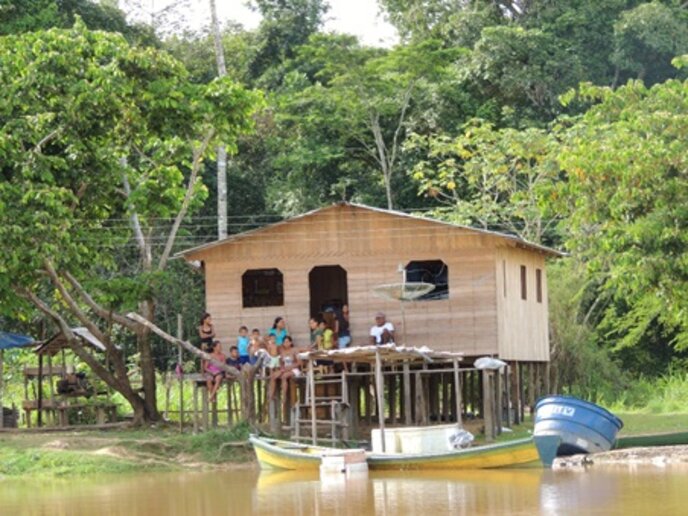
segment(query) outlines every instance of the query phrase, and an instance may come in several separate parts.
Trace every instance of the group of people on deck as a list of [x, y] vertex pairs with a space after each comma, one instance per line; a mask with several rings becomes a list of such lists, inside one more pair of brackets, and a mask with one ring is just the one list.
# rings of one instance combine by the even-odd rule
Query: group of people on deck
[[[272, 326], [263, 336], [258, 328], [253, 328], [250, 333], [247, 327], [243, 325], [239, 327], [236, 343], [230, 347], [228, 357], [222, 350], [221, 343], [216, 337], [211, 315], [207, 313], [203, 314], [198, 329], [201, 349], [210, 354], [213, 359], [251, 375], [260, 369], [264, 369], [265, 374], [270, 380], [268, 391], [269, 398], [273, 399], [276, 393], [277, 383], [281, 381], [283, 400], [290, 380], [301, 375], [301, 364], [298, 354], [304, 351], [319, 349], [327, 350], [347, 348], [352, 344], [349, 315], [349, 307], [345, 303], [339, 311], [328, 309], [319, 315], [309, 320], [310, 334], [310, 346], [296, 346], [288, 331], [286, 320], [282, 317], [276, 317]], [[375, 323], [370, 330], [370, 344], [378, 345], [394, 342], [394, 326], [387, 320], [383, 312], [376, 313]], [[204, 360], [202, 364], [202, 371], [206, 376], [209, 399], [213, 403], [226, 373], [212, 361]]]

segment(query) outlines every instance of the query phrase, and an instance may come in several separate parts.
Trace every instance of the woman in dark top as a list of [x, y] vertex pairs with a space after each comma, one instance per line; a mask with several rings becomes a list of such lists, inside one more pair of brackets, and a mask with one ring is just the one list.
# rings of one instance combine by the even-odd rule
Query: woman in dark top
[[207, 313], [204, 313], [200, 321], [200, 324], [198, 328], [198, 332], [200, 337], [201, 349], [204, 351], [210, 351], [212, 348], [213, 341], [215, 337], [215, 331], [212, 322], [211, 315]]
[[351, 337], [349, 319], [349, 308], [347, 303], [342, 306], [341, 313], [337, 317], [338, 346], [340, 349], [348, 347], [351, 343]]

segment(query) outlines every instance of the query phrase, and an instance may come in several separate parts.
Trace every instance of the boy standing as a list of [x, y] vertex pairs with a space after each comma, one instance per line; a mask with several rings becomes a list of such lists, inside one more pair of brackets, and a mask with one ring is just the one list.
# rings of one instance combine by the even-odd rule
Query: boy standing
[[236, 346], [238, 350], [240, 364], [242, 365], [250, 362], [250, 357], [249, 350], [250, 340], [248, 334], [248, 328], [243, 325], [239, 329], [239, 334], [237, 338], [237, 344]]

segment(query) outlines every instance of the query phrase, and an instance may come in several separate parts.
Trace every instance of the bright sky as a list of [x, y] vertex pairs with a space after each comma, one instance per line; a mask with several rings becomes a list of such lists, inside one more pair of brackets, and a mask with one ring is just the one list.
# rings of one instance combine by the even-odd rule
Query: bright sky
[[[398, 41], [396, 30], [379, 15], [379, 9], [376, 0], [329, 0], [330, 6], [325, 26], [326, 30], [357, 35], [364, 44], [375, 46], [392, 46]], [[256, 27], [260, 21], [260, 15], [248, 8], [246, 0], [216, 0], [218, 15], [222, 21], [235, 21], [250, 29]], [[197, 29], [209, 23], [210, 18], [208, 0], [192, 0], [195, 7], [189, 10], [187, 21], [190, 28]], [[173, 0], [139, 0], [139, 4], [159, 11], [175, 1]]]

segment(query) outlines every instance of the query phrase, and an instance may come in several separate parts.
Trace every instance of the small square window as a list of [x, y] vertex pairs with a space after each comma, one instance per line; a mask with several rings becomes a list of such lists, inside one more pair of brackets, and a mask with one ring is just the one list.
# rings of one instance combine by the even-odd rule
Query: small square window
[[284, 300], [283, 275], [277, 268], [271, 269], [263, 269], [247, 270], [242, 276], [242, 302], [244, 308], [276, 306], [283, 306]]

